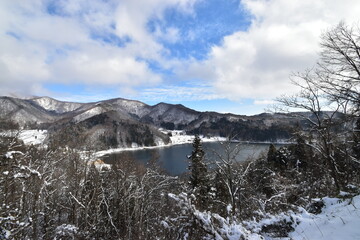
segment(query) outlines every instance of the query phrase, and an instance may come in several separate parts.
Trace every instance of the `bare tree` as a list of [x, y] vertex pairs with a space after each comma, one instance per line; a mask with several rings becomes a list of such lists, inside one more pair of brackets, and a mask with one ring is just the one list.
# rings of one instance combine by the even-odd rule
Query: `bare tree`
[[296, 110], [301, 111], [305, 111], [309, 114], [303, 113], [291, 113], [304, 120], [302, 131], [296, 133], [299, 135], [306, 135], [308, 145], [312, 147], [325, 163], [322, 167], [328, 168], [337, 190], [338, 191], [343, 187], [346, 174], [346, 168], [349, 164], [349, 161], [358, 162], [358, 159], [354, 158], [348, 145], [353, 132], [354, 120], [357, 116], [359, 108], [360, 80], [360, 33], [359, 28], [351, 28], [340, 22], [339, 25], [323, 34], [321, 43], [322, 49], [319, 62], [315, 68], [306, 71], [302, 73], [295, 74], [292, 78], [293, 83], [300, 88], [299, 93], [291, 96], [284, 96], [277, 99], [280, 104], [286, 107], [285, 111], [287, 112]]
[[222, 191], [217, 194], [220, 199], [216, 200], [222, 202], [223, 208], [227, 209], [229, 215], [235, 216], [241, 209], [242, 205], [240, 200], [242, 195], [241, 191], [244, 183], [244, 178], [247, 173], [250, 166], [251, 166], [252, 162], [240, 163], [238, 162], [237, 158], [240, 152], [243, 148], [242, 143], [234, 143], [232, 139], [228, 138], [228, 140], [221, 143], [223, 149], [223, 153], [213, 151], [217, 158], [215, 164], [217, 168], [215, 177], [217, 186], [217, 191]]
[[343, 100], [350, 101], [356, 111], [359, 111], [360, 87], [360, 31], [359, 26], [348, 27], [344, 22], [340, 22], [336, 27], [328, 31], [322, 35], [320, 61], [318, 64], [319, 79], [316, 79], [315, 83], [325, 91], [332, 100], [336, 101]]

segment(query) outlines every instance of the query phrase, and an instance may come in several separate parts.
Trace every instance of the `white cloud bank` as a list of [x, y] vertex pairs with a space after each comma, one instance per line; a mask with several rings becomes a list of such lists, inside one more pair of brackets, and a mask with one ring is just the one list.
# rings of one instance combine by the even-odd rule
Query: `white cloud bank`
[[342, 1], [332, 0], [243, 0], [239, 1], [253, 17], [250, 27], [246, 32], [237, 32], [225, 37], [219, 46], [213, 46], [206, 61], [193, 61], [183, 69], [179, 70], [179, 74], [185, 77], [190, 77], [202, 79], [209, 79], [217, 94], [235, 100], [243, 98], [249, 98], [262, 100], [274, 98], [284, 93], [294, 92], [294, 86], [290, 85], [289, 74], [313, 67], [316, 62], [320, 50], [319, 45], [321, 33], [343, 21], [349, 24], [359, 23], [360, 1], [354, 0], [346, 0]]
[[164, 33], [158, 32], [156, 36], [148, 31], [147, 26], [148, 21], [153, 18], [161, 18], [165, 9], [173, 6], [186, 14], [191, 14], [195, 0], [139, 0], [135, 1], [129, 0], [122, 1], [112, 0], [108, 1], [96, 0], [89, 1], [83, 0], [66, 0], [62, 1], [42, 0], [25, 1], [13, 0], [2, 0], [0, 4], [0, 95], [12, 93], [32, 95], [31, 94], [41, 95], [50, 93], [43, 87], [45, 83], [83, 84], [93, 86], [106, 86], [124, 89], [131, 89], [138, 86], [155, 86], [163, 80], [163, 76], [152, 71], [147, 61], [162, 61], [163, 46], [157, 42], [157, 39], [166, 37], [168, 41], [176, 41], [177, 36], [176, 29], [169, 29]]
[[[242, 0], [238, 2], [253, 17], [249, 28], [244, 32], [239, 31], [224, 37], [222, 43], [212, 47], [205, 60], [190, 59], [185, 61], [172, 58], [161, 42], [174, 42], [181, 41], [181, 35], [176, 27], [155, 28], [151, 33], [147, 25], [152, 18], [163, 22], [165, 9], [174, 8], [178, 11], [196, 17], [196, 3], [208, 0], [108, 0], [66, 0], [62, 1], [44, 0], [21, 1], [17, 0], [1, 0], [0, 7], [0, 95], [16, 92], [39, 95], [52, 94], [43, 87], [45, 83], [83, 84], [93, 86], [106, 86], [131, 90], [140, 86], [149, 87], [144, 93], [148, 98], [175, 95], [180, 99], [203, 99], [226, 98], [236, 100], [247, 98], [255, 99], [254, 103], [260, 104], [283, 93], [294, 91], [294, 87], [289, 83], [289, 76], [292, 72], [301, 71], [314, 65], [319, 51], [320, 33], [344, 20], [349, 24], [359, 23], [360, 0]], [[164, 73], [155, 71], [148, 65], [150, 60], [175, 73], [173, 79], [182, 79], [186, 82], [200, 81], [192, 87], [169, 81]], [[170, 86], [181, 86], [179, 92], [163, 84]], [[198, 87], [202, 85], [207, 86], [205, 90]], [[205, 97], [208, 92], [211, 96]]]

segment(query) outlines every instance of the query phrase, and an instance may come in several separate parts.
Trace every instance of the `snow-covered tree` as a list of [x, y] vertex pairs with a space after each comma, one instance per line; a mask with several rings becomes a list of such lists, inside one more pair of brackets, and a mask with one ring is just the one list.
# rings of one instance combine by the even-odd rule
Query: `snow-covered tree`
[[321, 42], [322, 50], [320, 54], [320, 59], [316, 67], [293, 76], [293, 82], [300, 88], [300, 92], [292, 96], [285, 96], [278, 99], [281, 104], [293, 110], [307, 111], [308, 114], [291, 113], [301, 118], [307, 123], [300, 133], [303, 136], [306, 144], [311, 147], [318, 158], [323, 160], [323, 164], [319, 167], [324, 169], [332, 179], [333, 183], [329, 187], [334, 186], [337, 192], [344, 188], [347, 182], [346, 178], [348, 171], [360, 164], [351, 148], [353, 140], [354, 122], [358, 117], [360, 89], [359, 90], [360, 76], [360, 56], [359, 52], [360, 40], [360, 33], [359, 28], [351, 28], [340, 22], [339, 25], [323, 34]]

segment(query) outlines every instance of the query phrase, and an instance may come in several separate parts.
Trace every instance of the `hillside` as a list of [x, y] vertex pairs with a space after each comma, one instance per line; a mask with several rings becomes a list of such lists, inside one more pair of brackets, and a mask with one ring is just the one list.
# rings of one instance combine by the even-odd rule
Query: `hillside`
[[[177, 129], [183, 130], [190, 134], [200, 134], [206, 136], [218, 136], [222, 137], [235, 136], [237, 140], [254, 141], [274, 141], [290, 139], [289, 131], [296, 121], [288, 116], [273, 114], [263, 114], [252, 116], [246, 116], [231, 114], [222, 114], [214, 112], [199, 112], [179, 104], [160, 103], [153, 106], [137, 101], [120, 98], [88, 103], [66, 102], [47, 97], [39, 97], [28, 99], [21, 99], [9, 97], [0, 97], [0, 117], [5, 120], [10, 120], [28, 129], [40, 128], [49, 130], [50, 136], [48, 141], [56, 142], [56, 137], [62, 136], [62, 143], [72, 145], [71, 141], [98, 148], [128, 147], [134, 144], [147, 146], [167, 144], [170, 138], [158, 130], [160, 128], [172, 130]], [[63, 136], [67, 132], [67, 139]]]

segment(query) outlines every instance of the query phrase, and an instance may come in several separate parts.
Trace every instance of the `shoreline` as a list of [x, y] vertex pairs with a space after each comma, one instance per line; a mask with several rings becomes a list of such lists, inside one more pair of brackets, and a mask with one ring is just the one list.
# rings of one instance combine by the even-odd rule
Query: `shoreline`
[[[183, 135], [181, 136], [176, 136], [176, 138], [171, 139], [171, 143], [161, 145], [151, 146], [128, 147], [124, 148], [116, 148], [104, 150], [102, 150], [95, 152], [95, 156], [98, 157], [102, 157], [108, 154], [123, 152], [128, 151], [133, 151], [151, 149], [165, 148], [174, 146], [179, 145], [188, 144], [192, 144], [192, 142], [195, 137], [194, 135]], [[208, 138], [206, 137], [200, 136], [202, 142], [215, 142], [226, 141], [226, 138], [220, 137], [212, 137]]]
[[[98, 157], [102, 157], [109, 154], [124, 152], [129, 151], [136, 151], [141, 150], [154, 149], [165, 148], [179, 145], [188, 144], [192, 144], [192, 142], [195, 137], [194, 135], [183, 135], [179, 136], [171, 137], [171, 143], [161, 145], [151, 146], [144, 146], [130, 147], [114, 148], [110, 149], [102, 150], [95, 152], [95, 156]], [[247, 144], [267, 144], [284, 145], [288, 145], [293, 143], [294, 142], [282, 141], [274, 142], [266, 141], [262, 142], [244, 141], [233, 141], [234, 143]], [[210, 142], [223, 142], [227, 141], [227, 139], [223, 137], [208, 137], [200, 136], [200, 138], [203, 143]]]

